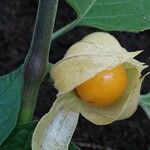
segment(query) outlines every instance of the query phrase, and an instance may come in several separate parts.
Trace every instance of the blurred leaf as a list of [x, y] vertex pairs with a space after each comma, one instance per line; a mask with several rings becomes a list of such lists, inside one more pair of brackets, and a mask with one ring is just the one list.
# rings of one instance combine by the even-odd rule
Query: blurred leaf
[[16, 124], [19, 111], [21, 102], [21, 98], [22, 80], [23, 76], [22, 71], [22, 67], [21, 67], [16, 70], [6, 75], [0, 77], [0, 146], [3, 142], [8, 136], [14, 128]]
[[149, 94], [142, 95], [140, 99], [140, 105], [147, 115], [150, 120], [150, 93], [147, 93]]
[[31, 122], [23, 125], [18, 125], [10, 135], [6, 141], [4, 142], [0, 148], [0, 150], [31, 150], [31, 143], [32, 135], [36, 126], [37, 122], [38, 121], [33, 121], [35, 122]]
[[109, 31], [115, 31], [113, 30], [122, 31], [129, 31], [136, 32], [145, 30], [150, 28], [150, 0], [137, 0], [139, 1], [131, 0], [66, 0], [75, 10], [76, 11], [78, 16], [78, 20], [77, 25], [81, 25], [94, 27]]
[[69, 150], [79, 150], [81, 149], [74, 144], [75, 143], [70, 143], [69, 148]]

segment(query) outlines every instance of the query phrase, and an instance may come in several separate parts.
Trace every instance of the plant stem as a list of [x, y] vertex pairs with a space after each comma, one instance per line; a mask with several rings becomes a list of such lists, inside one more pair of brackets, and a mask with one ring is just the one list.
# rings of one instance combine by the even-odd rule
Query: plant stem
[[41, 84], [41, 83], [45, 76], [47, 72], [48, 66], [49, 51], [51, 43], [52, 36], [54, 25], [57, 9], [58, 4], [58, 0], [39, 0], [39, 4], [37, 14], [31, 45], [29, 52], [25, 60], [24, 67], [24, 85], [22, 97], [22, 104], [19, 116], [18, 122], [21, 123], [25, 123], [32, 120], [36, 104], [39, 88]]
[[69, 31], [75, 27], [77, 26], [78, 22], [78, 17], [77, 19], [73, 21], [67, 25], [63, 27], [57, 31], [53, 33], [52, 39], [54, 40], [58, 38], [65, 33]]

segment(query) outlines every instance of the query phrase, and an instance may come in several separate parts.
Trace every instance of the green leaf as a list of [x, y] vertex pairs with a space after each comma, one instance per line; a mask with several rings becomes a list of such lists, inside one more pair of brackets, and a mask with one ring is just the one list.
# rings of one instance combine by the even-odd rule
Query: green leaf
[[74, 144], [75, 143], [70, 143], [69, 148], [69, 150], [79, 150], [81, 149]]
[[4, 142], [0, 148], [0, 150], [31, 150], [31, 143], [32, 135], [36, 126], [37, 122], [38, 121], [33, 121], [35, 122], [31, 122], [23, 125], [18, 125], [10, 135], [6, 141]]
[[78, 17], [77, 21], [78, 19], [77, 25], [81, 25], [94, 27], [109, 31], [115, 31], [113, 30], [122, 31], [128, 31], [137, 32], [145, 30], [150, 28], [150, 0], [136, 0], [138, 1], [132, 0], [65, 0], [76, 10]]
[[147, 115], [150, 120], [150, 93], [147, 93], [149, 94], [142, 95], [140, 99], [140, 105]]
[[3, 142], [8, 136], [14, 128], [16, 124], [19, 111], [21, 102], [21, 98], [22, 80], [23, 76], [22, 71], [22, 65], [21, 67], [14, 71], [6, 75], [0, 77], [0, 146]]

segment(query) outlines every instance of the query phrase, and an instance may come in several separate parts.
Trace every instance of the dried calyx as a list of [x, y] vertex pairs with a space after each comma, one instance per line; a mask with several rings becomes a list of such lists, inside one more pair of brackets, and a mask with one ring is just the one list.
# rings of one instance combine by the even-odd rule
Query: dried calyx
[[[33, 135], [33, 142], [32, 144], [33, 150], [40, 150], [40, 148], [45, 142], [50, 150], [52, 144], [56, 147], [62, 147], [63, 143], [67, 147], [75, 128], [77, 122], [73, 124], [69, 124], [69, 126], [64, 128], [64, 124], [66, 125], [68, 120], [75, 117], [76, 121], [80, 112], [86, 119], [87, 119], [93, 123], [99, 125], [103, 125], [111, 123], [115, 121], [124, 119], [130, 117], [136, 110], [139, 103], [139, 99], [141, 86], [144, 77], [141, 78], [141, 72], [146, 66], [142, 63], [134, 59], [141, 51], [127, 52], [112, 35], [102, 32], [97, 32], [89, 35], [84, 38], [72, 46], [70, 48], [65, 55], [64, 58], [54, 65], [51, 70], [51, 76], [54, 81], [54, 85], [58, 91], [57, 98], [54, 104], [49, 113], [44, 116], [40, 121]], [[47, 132], [48, 128], [54, 129], [58, 127], [63, 129], [60, 134], [65, 136], [66, 140], [62, 140], [61, 146], [57, 141], [61, 139], [52, 135], [52, 132]], [[57, 113], [62, 111], [67, 113], [68, 112], [72, 112], [69, 119], [64, 115], [63, 122], [59, 122], [58, 126], [52, 124], [53, 120], [57, 120]], [[49, 141], [45, 135], [46, 132], [50, 134], [48, 137], [54, 138], [54, 140]], [[104, 78], [112, 79], [105, 84]], [[114, 78], [109, 77], [114, 74]], [[94, 107], [94, 102], [97, 107]], [[55, 142], [55, 145], [53, 141], [57, 142], [57, 145]], [[70, 132], [67, 132], [69, 128]], [[91, 104], [91, 99], [93, 104]]]

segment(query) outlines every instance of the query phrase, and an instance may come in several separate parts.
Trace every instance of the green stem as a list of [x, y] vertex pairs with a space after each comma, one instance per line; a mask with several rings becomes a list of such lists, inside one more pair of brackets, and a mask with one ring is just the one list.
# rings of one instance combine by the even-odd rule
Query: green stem
[[18, 121], [20, 123], [25, 123], [32, 120], [36, 104], [39, 88], [47, 72], [48, 66], [49, 51], [51, 43], [52, 36], [54, 25], [57, 9], [58, 4], [58, 0], [39, 0], [39, 4], [37, 14], [34, 30], [30, 49], [25, 61], [24, 66], [24, 85], [22, 97], [22, 103]]
[[54, 40], [58, 38], [65, 33], [69, 31], [75, 27], [77, 26], [78, 22], [78, 17], [77, 19], [67, 25], [63, 27], [57, 31], [53, 33], [52, 39]]

